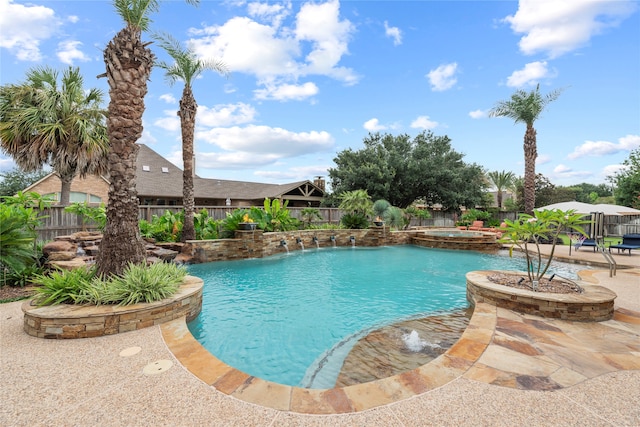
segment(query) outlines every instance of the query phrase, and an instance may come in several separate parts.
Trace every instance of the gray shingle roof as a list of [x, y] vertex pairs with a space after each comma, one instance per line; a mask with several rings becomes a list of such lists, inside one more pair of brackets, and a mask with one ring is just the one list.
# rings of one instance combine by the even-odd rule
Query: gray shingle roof
[[[181, 198], [183, 194], [182, 184], [183, 180], [183, 171], [144, 144], [139, 144], [140, 148], [137, 159], [137, 192], [140, 197]], [[314, 185], [308, 181], [302, 181], [284, 184], [272, 184], [202, 178], [195, 176], [194, 181], [194, 192], [196, 198], [224, 199], [229, 198], [233, 200], [258, 200], [266, 198], [277, 198], [306, 184]]]

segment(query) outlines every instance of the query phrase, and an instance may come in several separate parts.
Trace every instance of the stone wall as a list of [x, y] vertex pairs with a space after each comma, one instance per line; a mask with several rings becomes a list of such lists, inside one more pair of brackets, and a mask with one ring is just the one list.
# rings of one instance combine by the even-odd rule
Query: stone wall
[[126, 332], [161, 324], [185, 316], [187, 322], [194, 319], [201, 311], [202, 303], [203, 280], [192, 276], [187, 276], [178, 291], [171, 297], [157, 302], [122, 306], [105, 305], [97, 306], [92, 305], [80, 306], [65, 304], [39, 307], [33, 304], [32, 300], [27, 301], [21, 306], [24, 313], [24, 331], [31, 336], [54, 339], [70, 339], [95, 337]]
[[506, 286], [491, 282], [487, 277], [490, 271], [474, 271], [466, 273], [467, 283], [467, 299], [473, 306], [477, 303], [486, 303], [521, 313], [573, 321], [581, 321], [598, 322], [612, 319], [614, 314], [614, 301], [617, 295], [612, 291], [604, 287], [583, 283], [579, 285], [585, 290], [581, 293], [553, 293], [535, 292]]

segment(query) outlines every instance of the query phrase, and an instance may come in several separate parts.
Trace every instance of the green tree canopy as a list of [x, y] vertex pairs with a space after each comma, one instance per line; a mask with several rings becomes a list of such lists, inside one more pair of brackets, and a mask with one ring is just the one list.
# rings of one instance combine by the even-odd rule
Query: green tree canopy
[[608, 178], [616, 187], [614, 191], [616, 204], [640, 209], [640, 148], [632, 151], [627, 159], [623, 163], [624, 168], [614, 175]]
[[373, 200], [383, 199], [400, 208], [404, 208], [420, 197], [428, 204], [441, 204], [445, 210], [457, 210], [461, 206], [474, 206], [482, 200], [482, 193], [486, 186], [483, 169], [479, 165], [464, 163], [462, 154], [452, 149], [450, 139], [446, 136], [437, 136], [430, 132], [422, 132], [412, 140], [408, 134], [395, 136], [390, 134], [370, 133], [364, 140], [364, 148], [360, 150], [347, 149], [340, 152], [334, 160], [338, 167], [329, 169], [329, 175], [335, 194], [361, 189], [366, 190]]
[[26, 172], [17, 168], [11, 169], [11, 171], [0, 173], [0, 196], [12, 196], [28, 187], [48, 175], [50, 172], [43, 170], [32, 172]]

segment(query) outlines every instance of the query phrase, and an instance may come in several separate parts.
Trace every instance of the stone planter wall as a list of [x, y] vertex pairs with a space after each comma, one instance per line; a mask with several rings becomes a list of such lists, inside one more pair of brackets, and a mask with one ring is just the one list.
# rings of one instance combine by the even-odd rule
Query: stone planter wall
[[202, 303], [203, 281], [197, 277], [187, 276], [177, 293], [171, 297], [158, 302], [121, 306], [106, 305], [98, 306], [80, 306], [65, 304], [38, 307], [27, 301], [21, 306], [24, 313], [24, 330], [29, 335], [42, 338], [61, 339], [88, 338], [127, 332], [164, 323], [184, 316], [189, 321], [195, 318], [201, 311]]
[[617, 296], [613, 291], [603, 287], [580, 282], [580, 286], [584, 289], [583, 293], [558, 294], [528, 291], [501, 285], [491, 282], [486, 278], [492, 271], [474, 271], [466, 273], [467, 285], [467, 298], [471, 305], [482, 302], [522, 313], [573, 321], [603, 321], [612, 319], [614, 312], [614, 301]]

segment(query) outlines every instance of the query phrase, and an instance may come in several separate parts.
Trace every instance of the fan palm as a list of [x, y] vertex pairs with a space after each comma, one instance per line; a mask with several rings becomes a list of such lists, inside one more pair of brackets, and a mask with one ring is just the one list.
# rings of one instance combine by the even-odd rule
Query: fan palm
[[46, 164], [50, 165], [61, 179], [60, 204], [69, 205], [71, 184], [76, 175], [103, 174], [106, 170], [106, 154], [108, 150], [108, 143], [104, 121], [107, 112], [101, 107], [103, 95], [99, 89], [91, 89], [85, 93], [79, 68], [70, 67], [63, 72], [61, 82], [58, 82], [59, 72], [49, 67], [39, 67], [28, 70], [25, 83], [17, 85], [8, 85], [0, 87], [0, 143], [2, 150], [11, 156], [19, 167], [28, 172], [39, 171]]
[[525, 213], [532, 215], [535, 204], [535, 163], [537, 156], [537, 148], [536, 131], [533, 125], [547, 105], [557, 99], [564, 89], [555, 90], [545, 95], [541, 94], [539, 88], [539, 83], [535, 90], [528, 92], [521, 90], [516, 91], [509, 100], [501, 101], [493, 108], [489, 112], [489, 117], [507, 117], [512, 119], [517, 123], [521, 122], [526, 124], [526, 130], [524, 138], [525, 171], [524, 175], [524, 199]]
[[[107, 206], [107, 221], [97, 261], [98, 275], [121, 275], [130, 263], [139, 264], [145, 260], [145, 251], [138, 227], [138, 202], [135, 184], [136, 178], [136, 161], [139, 147], [136, 143], [143, 131], [142, 118], [144, 111], [144, 97], [147, 92], [147, 83], [156, 57], [142, 40], [142, 32], [148, 30], [151, 22], [149, 15], [159, 9], [159, 0], [114, 0], [115, 9], [125, 23], [125, 27], [117, 33], [104, 50], [104, 58], [109, 88], [110, 101], [108, 110], [107, 129], [110, 147], [108, 161], [110, 180], [109, 202]], [[187, 0], [188, 3], [197, 4], [197, 0]]]
[[184, 86], [178, 113], [181, 123], [183, 162], [183, 203], [185, 214], [185, 219], [182, 234], [182, 242], [195, 239], [194, 216], [195, 211], [194, 190], [194, 136], [197, 105], [192, 89], [192, 85], [196, 78], [207, 70], [212, 70], [224, 75], [228, 73], [226, 66], [221, 62], [212, 60], [204, 60], [197, 57], [193, 51], [184, 48], [179, 41], [168, 34], [157, 34], [154, 38], [159, 41], [159, 45], [170, 55], [174, 62], [170, 64], [162, 61], [155, 64], [165, 71], [165, 76], [171, 86], [178, 80], [184, 81]]
[[516, 175], [512, 172], [503, 170], [502, 172], [497, 171], [493, 171], [488, 173], [487, 175], [490, 180], [497, 190], [497, 200], [498, 208], [502, 209], [503, 194], [502, 193], [504, 189], [507, 189], [512, 187]]

